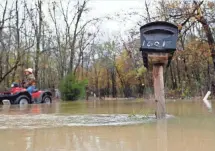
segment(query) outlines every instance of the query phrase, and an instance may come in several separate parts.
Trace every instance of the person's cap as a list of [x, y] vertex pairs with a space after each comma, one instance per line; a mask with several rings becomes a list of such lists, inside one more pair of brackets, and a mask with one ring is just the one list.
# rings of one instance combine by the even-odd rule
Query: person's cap
[[33, 69], [31, 68], [27, 68], [29, 69], [25, 69], [25, 72], [29, 72], [32, 73], [33, 71]]

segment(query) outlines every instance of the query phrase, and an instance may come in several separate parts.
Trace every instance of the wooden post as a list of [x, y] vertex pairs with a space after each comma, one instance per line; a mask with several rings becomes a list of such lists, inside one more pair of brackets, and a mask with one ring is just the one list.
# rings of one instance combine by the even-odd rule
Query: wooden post
[[165, 118], [166, 111], [165, 104], [164, 88], [163, 71], [164, 64], [162, 63], [158, 63], [160, 64], [153, 64], [153, 76], [154, 86], [154, 90], [156, 105], [156, 118], [158, 119]]
[[140, 51], [142, 51], [143, 62], [145, 67], [148, 68], [148, 64], [150, 61], [153, 65], [153, 72], [154, 88], [156, 104], [156, 115], [157, 119], [165, 118], [166, 111], [165, 106], [164, 88], [163, 71], [164, 65], [169, 65], [177, 46], [177, 42], [179, 31], [179, 27], [171, 23], [167, 22], [159, 21], [155, 21], [157, 22], [151, 22], [144, 25], [140, 28], [140, 36], [141, 36], [140, 40], [141, 44]]

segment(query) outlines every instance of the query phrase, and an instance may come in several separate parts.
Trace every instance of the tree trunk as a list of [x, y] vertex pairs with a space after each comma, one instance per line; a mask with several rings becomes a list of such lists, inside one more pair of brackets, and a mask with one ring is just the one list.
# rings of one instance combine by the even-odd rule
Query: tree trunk
[[179, 66], [179, 62], [177, 58], [176, 60], [177, 72], [178, 81], [179, 85], [181, 82], [180, 71]]
[[215, 73], [215, 43], [212, 32], [211, 33], [211, 28], [210, 28], [208, 23], [205, 17], [204, 16], [200, 16], [199, 19], [196, 15], [196, 18], [202, 25], [206, 35], [208, 42], [211, 53], [211, 56], [213, 60], [214, 70]]
[[3, 56], [1, 52], [0, 57], [0, 78], [2, 78], [3, 74], [3, 62], [2, 58]]
[[117, 67], [115, 67], [116, 71], [118, 75], [118, 77], [120, 81], [122, 88], [124, 96], [125, 94], [125, 90], [124, 92], [126, 85], [125, 87], [125, 82], [122, 77], [122, 76], [119, 71]]
[[82, 52], [81, 63], [81, 78], [83, 81], [84, 75], [84, 54]]
[[110, 85], [109, 74], [109, 70], [107, 68], [107, 85], [106, 94], [108, 98], [110, 94]]
[[114, 68], [113, 67], [111, 73], [112, 87], [112, 97], [115, 98], [116, 98], [117, 94], [116, 85], [116, 76]]
[[[6, 56], [6, 70], [4, 71], [8, 72], [9, 70], [9, 53], [7, 53]], [[9, 77], [7, 75], [6, 79], [6, 83], [5, 81], [6, 86], [9, 86]]]
[[86, 5], [86, 1], [84, 1], [82, 6], [78, 9], [78, 13], [75, 25], [75, 29], [74, 30], [72, 43], [70, 45], [70, 51], [71, 49], [70, 57], [69, 72], [73, 72], [74, 55], [75, 53], [75, 47], [77, 36], [77, 31], [80, 20], [82, 16], [82, 14]]
[[139, 84], [137, 85], [138, 93], [138, 97], [143, 97], [144, 90], [145, 84], [144, 86], [140, 78], [138, 78]]
[[174, 91], [177, 87], [176, 79], [173, 72], [174, 72], [172, 68], [173, 68], [171, 63], [170, 68], [170, 72], [172, 83], [172, 88]]
[[[5, 48], [5, 46], [3, 40], [3, 31], [5, 23], [5, 19], [7, 7], [8, 1], [6, 1], [5, 4], [4, 10], [1, 18], [2, 18], [0, 21], [0, 42], [2, 46], [3, 51], [4, 50]], [[0, 79], [4, 80], [3, 77], [4, 76], [3, 73], [3, 55], [4, 55], [2, 50], [1, 52], [0, 55]]]
[[186, 61], [185, 57], [183, 60], [184, 64], [184, 69], [185, 73], [184, 71], [185, 77], [186, 77], [189, 84], [191, 83], [189, 74], [188, 69], [186, 62]]
[[100, 96], [99, 95], [99, 88], [98, 77], [96, 75], [95, 79], [96, 77], [95, 82], [96, 93], [96, 97]]
[[129, 84], [127, 83], [126, 83], [124, 88], [123, 91], [125, 98], [131, 97], [132, 91]]
[[39, 24], [37, 28], [36, 29], [36, 51], [35, 66], [35, 77], [37, 83], [38, 81], [39, 65], [40, 47], [41, 38], [42, 30], [42, 20], [43, 22], [42, 17], [42, 1], [40, 0], [38, 2], [39, 18]]
[[208, 82], [207, 87], [209, 91], [211, 88], [211, 82], [210, 69], [210, 63], [208, 59], [207, 64], [207, 75], [208, 79], [207, 77], [208, 81], [207, 84]]

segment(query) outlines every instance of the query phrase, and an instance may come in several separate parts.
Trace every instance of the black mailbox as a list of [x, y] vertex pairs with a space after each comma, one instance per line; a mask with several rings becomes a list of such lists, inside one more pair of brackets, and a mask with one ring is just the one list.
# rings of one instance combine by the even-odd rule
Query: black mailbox
[[150, 53], [150, 52], [154, 53], [159, 52], [170, 53], [176, 50], [176, 44], [178, 36], [178, 28], [176, 25], [166, 22], [159, 21], [155, 22], [152, 22], [145, 25], [140, 28], [141, 38], [141, 46], [140, 51], [142, 51], [146, 53]]

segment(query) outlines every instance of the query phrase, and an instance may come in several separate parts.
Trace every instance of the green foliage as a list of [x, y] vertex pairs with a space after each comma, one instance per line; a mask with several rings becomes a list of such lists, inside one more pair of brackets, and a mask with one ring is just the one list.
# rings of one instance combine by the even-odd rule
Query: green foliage
[[85, 86], [87, 85], [88, 81], [86, 80], [78, 81], [74, 75], [75, 74], [71, 73], [67, 75], [60, 83], [60, 90], [62, 95], [62, 99], [64, 100], [71, 101], [80, 99], [84, 97], [85, 95]]
[[143, 66], [141, 66], [141, 67], [137, 69], [137, 77], [142, 77], [146, 71], [146, 68]]

